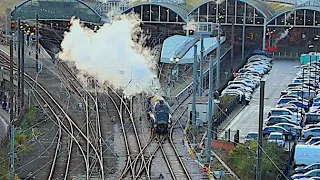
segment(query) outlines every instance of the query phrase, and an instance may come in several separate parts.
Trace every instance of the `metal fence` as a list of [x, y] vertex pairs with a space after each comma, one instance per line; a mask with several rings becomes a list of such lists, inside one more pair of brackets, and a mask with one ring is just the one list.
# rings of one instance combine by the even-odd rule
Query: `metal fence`
[[232, 100], [229, 105], [225, 106], [227, 107], [223, 109], [219, 109], [219, 112], [215, 115], [213, 119], [214, 119], [213, 124], [214, 132], [216, 132], [215, 135], [215, 139], [217, 139], [217, 134], [218, 126], [220, 126], [229, 116], [236, 108], [240, 103], [240, 97], [238, 96]]

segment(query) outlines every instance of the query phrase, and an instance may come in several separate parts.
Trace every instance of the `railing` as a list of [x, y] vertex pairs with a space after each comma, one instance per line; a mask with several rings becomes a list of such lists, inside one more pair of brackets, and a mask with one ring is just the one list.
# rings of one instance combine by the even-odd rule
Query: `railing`
[[300, 55], [302, 54], [295, 52], [282, 52], [278, 51], [280, 52], [273, 52], [273, 57], [276, 58], [300, 58]]
[[214, 119], [213, 123], [214, 122], [216, 127], [220, 125], [225, 121], [228, 117], [236, 108], [237, 107], [239, 106], [240, 102], [240, 97], [238, 96], [232, 100], [231, 103], [226, 106], [227, 107], [223, 109], [219, 109], [219, 111], [215, 117], [212, 119]]

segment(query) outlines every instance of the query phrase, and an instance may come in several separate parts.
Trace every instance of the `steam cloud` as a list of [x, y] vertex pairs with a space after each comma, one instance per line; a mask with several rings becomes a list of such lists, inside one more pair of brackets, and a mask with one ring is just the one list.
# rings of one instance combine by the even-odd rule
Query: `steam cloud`
[[143, 91], [146, 92], [150, 92], [150, 86], [160, 86], [156, 74], [156, 63], [150, 50], [142, 46], [142, 45], [146, 38], [141, 38], [142, 31], [139, 18], [133, 14], [126, 14], [128, 15], [123, 15], [113, 21], [109, 24], [104, 24], [96, 33], [92, 30], [87, 28], [80, 24], [79, 20], [75, 19], [71, 20], [70, 32], [65, 32], [63, 40], [61, 44], [62, 50], [58, 57], [62, 60], [72, 62], [80, 71], [79, 79], [83, 79], [83, 75], [89, 74], [100, 82], [112, 84], [114, 87], [124, 89], [124, 93], [129, 96]]
[[183, 25], [183, 30], [191, 30], [196, 31], [197, 29], [197, 24], [193, 18], [191, 21], [187, 22], [187, 24], [185, 25]]
[[281, 40], [288, 36], [289, 32], [289, 31], [287, 28], [285, 31], [281, 33], [279, 37], [275, 40], [275, 44], [276, 44]]
[[226, 0], [216, 0], [216, 4], [220, 4], [224, 2]]

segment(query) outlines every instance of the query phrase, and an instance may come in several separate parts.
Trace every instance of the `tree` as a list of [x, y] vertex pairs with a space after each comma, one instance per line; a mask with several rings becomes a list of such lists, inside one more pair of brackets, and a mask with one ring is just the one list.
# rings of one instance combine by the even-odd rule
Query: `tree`
[[[237, 174], [243, 179], [251, 180], [255, 179], [256, 172], [257, 154], [257, 141], [252, 141], [247, 143], [238, 145], [232, 149], [229, 153], [229, 162]], [[263, 145], [263, 149], [266, 154], [262, 153], [262, 180], [276, 179], [280, 172], [277, 167], [281, 169], [283, 168], [287, 160], [287, 156], [283, 148], [278, 146], [276, 143], [270, 143], [264, 140]], [[276, 166], [271, 162], [273, 161], [276, 165]]]

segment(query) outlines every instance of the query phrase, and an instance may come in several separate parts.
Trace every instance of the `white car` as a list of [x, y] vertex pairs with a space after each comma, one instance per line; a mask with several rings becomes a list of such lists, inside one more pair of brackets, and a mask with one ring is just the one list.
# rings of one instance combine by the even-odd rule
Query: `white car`
[[239, 89], [245, 92], [249, 93], [253, 93], [253, 89], [252, 89], [249, 87], [243, 86], [245, 85], [237, 84], [230, 84], [232, 85], [228, 85], [225, 89]]
[[283, 133], [277, 132], [271, 132], [267, 139], [267, 142], [270, 142], [277, 143], [279, 146], [284, 147], [285, 143], [285, 135], [284, 137]]
[[227, 84], [229, 85], [234, 84], [241, 84], [245, 86], [249, 87], [253, 89], [255, 88], [255, 85], [252, 83], [248, 83], [244, 81], [231, 81]]
[[317, 127], [313, 128], [312, 128], [305, 130], [306, 129], [302, 130], [302, 137], [306, 139], [309, 139], [313, 137], [319, 137], [320, 135], [320, 127], [316, 128]]
[[253, 140], [257, 140], [258, 136], [258, 132], [249, 132], [245, 137], [245, 142], [252, 141]]
[[245, 96], [245, 100], [250, 101], [251, 101], [252, 96], [253, 95], [249, 93], [245, 93], [237, 89], [226, 89], [222, 91], [221, 95], [227, 94], [230, 95], [239, 95], [241, 98], [241, 96]]
[[287, 123], [278, 123], [276, 124], [275, 125], [275, 126], [279, 126], [284, 128], [285, 129], [289, 131], [294, 131], [298, 134], [300, 134], [300, 133], [302, 129], [301, 127], [293, 124]]

